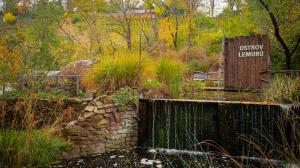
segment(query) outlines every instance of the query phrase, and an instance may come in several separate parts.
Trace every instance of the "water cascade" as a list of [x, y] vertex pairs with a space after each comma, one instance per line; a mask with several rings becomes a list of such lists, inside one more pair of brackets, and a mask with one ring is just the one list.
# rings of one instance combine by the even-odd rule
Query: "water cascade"
[[256, 150], [249, 150], [254, 147], [250, 143], [249, 138], [262, 146], [262, 149], [267, 152], [273, 149], [272, 144], [281, 145], [282, 140], [282, 136], [286, 137], [289, 145], [292, 143], [290, 132], [290, 122], [288, 122], [289, 111], [290, 107], [277, 104], [254, 103], [223, 101], [205, 101], [183, 100], [156, 100], [142, 99], [139, 106], [140, 112], [140, 119], [139, 145], [143, 147], [198, 151], [213, 152], [220, 151], [220, 148], [214, 147], [218, 144], [232, 155], [241, 156], [257, 156]]

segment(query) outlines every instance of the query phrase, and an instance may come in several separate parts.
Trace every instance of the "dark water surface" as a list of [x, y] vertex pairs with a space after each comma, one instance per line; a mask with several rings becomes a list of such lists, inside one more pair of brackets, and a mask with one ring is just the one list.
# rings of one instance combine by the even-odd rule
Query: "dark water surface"
[[257, 102], [264, 102], [267, 100], [265, 95], [261, 92], [263, 91], [247, 91], [249, 92], [243, 91], [230, 91], [218, 90], [220, 91], [214, 90], [201, 90], [201, 91], [193, 93], [184, 93], [184, 94], [180, 96], [180, 99], [202, 100], [210, 100], [217, 101], [215, 100], [228, 101], [238, 101]]
[[171, 150], [167, 152], [161, 152], [157, 153], [139, 149], [137, 150], [133, 150], [131, 151], [105, 154], [93, 157], [83, 158], [62, 163], [62, 164], [54, 166], [52, 167], [73, 168], [187, 168], [233, 168], [242, 166], [247, 167], [253, 167], [262, 168], [271, 166], [278, 167], [284, 167], [277, 164], [277, 165], [269, 163], [258, 162], [254, 160], [242, 160], [236, 159], [234, 162], [231, 158], [224, 156], [212, 155], [208, 153], [192, 153], [186, 152], [180, 153]]

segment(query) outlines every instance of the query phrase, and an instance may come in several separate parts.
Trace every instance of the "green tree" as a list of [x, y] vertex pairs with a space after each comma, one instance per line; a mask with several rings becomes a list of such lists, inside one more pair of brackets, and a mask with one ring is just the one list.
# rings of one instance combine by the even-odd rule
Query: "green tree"
[[2, 0], [3, 6], [3, 11], [4, 13], [9, 12], [16, 13], [16, 5], [17, 1], [15, 0]]
[[59, 47], [60, 41], [58, 36], [57, 31], [58, 26], [64, 15], [64, 8], [57, 3], [53, 2], [39, 1], [32, 11], [33, 19], [32, 27], [29, 30], [29, 35], [27, 39], [31, 48], [31, 53], [29, 57], [27, 62], [32, 69], [47, 70], [54, 69], [52, 68], [57, 68], [58, 63], [57, 62], [55, 56], [52, 52], [52, 49]]
[[0, 79], [0, 86], [4, 86], [6, 82], [7, 83], [9, 82], [13, 82], [16, 80], [16, 76], [19, 71], [20, 67], [20, 54], [18, 50], [10, 50], [5, 40], [0, 37], [0, 72], [1, 70]]
[[109, 3], [109, 12], [111, 21], [110, 26], [108, 30], [115, 33], [119, 35], [126, 40], [127, 47], [130, 51], [132, 48], [132, 22], [134, 14], [135, 9], [137, 9], [139, 2], [138, 0], [114, 0]]
[[[300, 6], [298, 1], [292, 0], [284, 0], [286, 1], [278, 0], [258, 0], [254, 1], [247, 1], [251, 6], [253, 10], [252, 10], [256, 17], [260, 18], [260, 25], [264, 26], [265, 30], [272, 32], [279, 45], [278, 50], [284, 54], [285, 60], [285, 67], [288, 71], [292, 69], [292, 63], [296, 56], [295, 54], [300, 43]], [[268, 19], [268, 22], [264, 21]]]

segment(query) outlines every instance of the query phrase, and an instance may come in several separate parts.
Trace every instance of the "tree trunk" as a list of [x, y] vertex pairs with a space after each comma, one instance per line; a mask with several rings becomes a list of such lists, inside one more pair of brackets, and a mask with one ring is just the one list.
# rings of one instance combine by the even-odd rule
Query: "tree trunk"
[[127, 27], [126, 40], [128, 49], [131, 50], [132, 49], [131, 38], [131, 27], [129, 26], [131, 26], [130, 22], [126, 24], [128, 25], [125, 27]]
[[178, 31], [179, 23], [177, 13], [175, 15], [176, 23], [175, 30], [175, 34], [173, 36], [173, 43], [175, 48], [177, 49], [178, 45], [177, 45]]
[[131, 39], [130, 32], [126, 37], [127, 47], [130, 51], [132, 48], [131, 43]]
[[[259, 0], [259, 3], [265, 8], [269, 15], [272, 21], [272, 22], [274, 29], [274, 35], [282, 47], [284, 51], [285, 57], [286, 66], [286, 70], [290, 70], [292, 69], [291, 65], [292, 59], [291, 61], [293, 53], [290, 50], [283, 38], [281, 37], [280, 32], [279, 24], [274, 14], [270, 9], [268, 5], [263, 0]], [[298, 45], [297, 43], [296, 48]]]

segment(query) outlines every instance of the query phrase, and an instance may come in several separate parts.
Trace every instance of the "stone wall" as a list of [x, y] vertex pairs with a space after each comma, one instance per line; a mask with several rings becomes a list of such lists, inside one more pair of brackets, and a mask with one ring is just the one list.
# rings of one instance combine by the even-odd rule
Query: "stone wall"
[[137, 110], [133, 107], [129, 107], [124, 110], [119, 110], [112, 100], [107, 96], [103, 96], [95, 99], [89, 102], [83, 102], [81, 106], [85, 106], [79, 117], [77, 119], [70, 122], [66, 123], [62, 131], [63, 136], [70, 140], [72, 142], [72, 146], [68, 150], [63, 153], [63, 158], [66, 159], [95, 155], [103, 153], [110, 152], [118, 150], [126, 150], [137, 146], [138, 136], [138, 117]]

